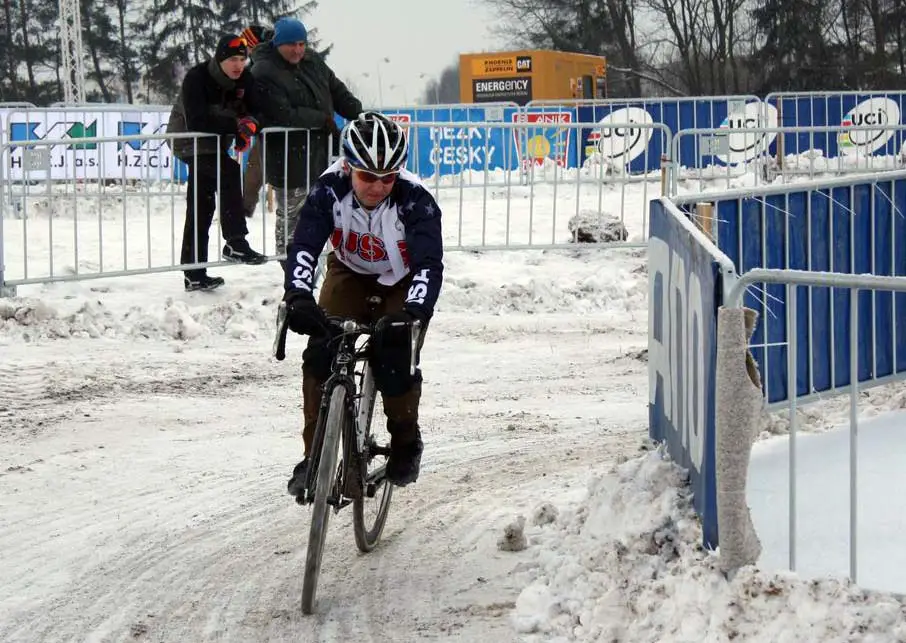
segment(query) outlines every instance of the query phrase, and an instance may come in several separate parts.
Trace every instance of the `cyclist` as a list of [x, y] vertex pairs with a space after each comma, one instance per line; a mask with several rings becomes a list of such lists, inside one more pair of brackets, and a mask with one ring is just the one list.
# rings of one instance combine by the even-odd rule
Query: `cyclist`
[[[380, 113], [367, 111], [350, 122], [342, 132], [341, 157], [320, 176], [303, 203], [287, 257], [284, 298], [290, 330], [310, 336], [303, 358], [304, 459], [295, 467], [287, 491], [298, 498], [304, 490], [310, 451], [319, 411], [323, 383], [329, 375], [332, 356], [329, 345], [331, 331], [325, 314], [354, 318], [363, 323], [370, 322], [367, 298], [377, 294], [382, 300], [372, 344], [372, 366], [377, 389], [381, 392], [391, 442], [386, 471], [388, 481], [402, 487], [417, 480], [423, 447], [418, 419], [422, 379], [420, 369], [410, 376], [410, 323], [419, 319], [422, 330], [418, 351], [441, 288], [443, 273], [443, 251], [441, 213], [437, 203], [419, 178], [404, 168], [408, 153], [407, 135], [399, 125]], [[327, 258], [327, 272], [316, 304], [312, 291], [317, 259], [329, 239], [332, 246]], [[390, 325], [400, 321], [409, 323], [401, 326]]]

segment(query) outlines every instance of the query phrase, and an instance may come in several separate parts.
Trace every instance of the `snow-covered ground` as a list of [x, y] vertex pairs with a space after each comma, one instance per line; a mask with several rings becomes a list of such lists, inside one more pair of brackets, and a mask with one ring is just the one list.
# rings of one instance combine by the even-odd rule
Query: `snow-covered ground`
[[[857, 437], [857, 528], [855, 548], [859, 586], [906, 594], [906, 558], [901, 539], [906, 523], [906, 498], [897, 491], [903, 487], [902, 463], [906, 457], [906, 435], [903, 430], [906, 417], [902, 412], [890, 412], [859, 422]], [[823, 432], [807, 432], [797, 437], [796, 466], [796, 570], [805, 577], [848, 576], [850, 567], [850, 432], [845, 425]], [[789, 441], [785, 438], [775, 438], [757, 443], [752, 457], [747, 493], [756, 527], [763, 546], [760, 564], [768, 569], [786, 566], [789, 560], [789, 477]]]
[[[866, 592], [838, 580], [807, 581], [790, 574], [745, 568], [729, 582], [717, 572], [713, 554], [704, 551], [682, 472], [647, 444], [647, 279], [644, 250], [578, 250], [448, 253], [447, 280], [423, 356], [425, 381], [422, 415], [426, 448], [420, 481], [395, 494], [382, 544], [372, 554], [358, 554], [351, 535], [351, 513], [344, 509], [330, 524], [316, 616], [302, 617], [299, 606], [309, 513], [284, 494], [286, 477], [299, 457], [301, 337], [291, 338], [286, 362], [270, 359], [275, 305], [281, 294], [278, 266], [213, 268], [228, 284], [214, 293], [183, 293], [178, 272], [19, 288], [19, 298], [0, 301], [0, 641], [337, 641], [341, 640], [574, 641], [906, 641], [903, 605], [891, 596]], [[482, 208], [481, 190], [441, 192], [444, 211], [466, 198], [466, 213]], [[643, 211], [642, 188], [630, 185], [623, 192]], [[551, 213], [553, 195], [531, 206]], [[526, 199], [510, 206], [525, 219]], [[632, 235], [639, 235], [640, 220], [626, 222]], [[566, 236], [563, 217], [555, 234]], [[167, 238], [167, 226], [151, 227]]]

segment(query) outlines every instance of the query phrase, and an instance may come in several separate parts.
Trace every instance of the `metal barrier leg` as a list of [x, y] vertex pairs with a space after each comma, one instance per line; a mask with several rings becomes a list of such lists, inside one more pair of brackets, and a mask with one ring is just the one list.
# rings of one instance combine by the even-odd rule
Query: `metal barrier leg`
[[2, 201], [0, 201], [0, 298], [11, 297], [15, 297], [17, 293], [15, 286], [6, 286], [5, 283], [4, 273], [5, 269], [4, 248], [4, 220], [5, 214]]

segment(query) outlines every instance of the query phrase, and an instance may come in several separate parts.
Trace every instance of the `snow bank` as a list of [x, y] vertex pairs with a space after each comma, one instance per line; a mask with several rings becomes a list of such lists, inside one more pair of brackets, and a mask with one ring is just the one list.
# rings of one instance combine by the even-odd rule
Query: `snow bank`
[[244, 339], [273, 331], [274, 323], [274, 305], [270, 301], [257, 303], [224, 297], [209, 303], [166, 297], [156, 299], [150, 296], [146, 301], [109, 302], [104, 299], [15, 298], [0, 300], [0, 337], [6, 336], [7, 340], [32, 341], [69, 338], [137, 338], [190, 340], [215, 334]]
[[683, 641], [821, 641], [825, 643], [857, 640], [867, 643], [906, 639], [906, 603], [892, 596], [862, 590], [838, 580], [805, 581], [790, 573], [767, 574], [753, 567], [745, 567], [729, 582], [718, 572], [716, 556], [701, 549], [701, 534], [684, 473], [658, 450], [615, 467], [611, 473], [591, 480], [587, 498], [578, 506], [561, 512], [556, 522], [525, 529], [531, 545], [525, 554], [531, 556], [535, 579], [520, 595], [511, 616], [513, 627], [528, 641], [678, 642]]
[[[212, 293], [183, 293], [179, 274], [150, 275], [143, 278], [119, 278], [101, 286], [73, 283], [43, 287], [34, 295], [0, 300], [0, 341], [78, 338], [139, 338], [191, 341], [217, 335], [243, 340], [273, 334], [276, 304], [282, 296], [282, 288], [272, 270], [241, 275], [237, 282], [229, 274], [227, 285]], [[577, 316], [593, 314], [610, 318], [614, 324], [641, 327], [647, 323], [647, 277], [644, 250], [577, 249], [573, 250], [462, 253], [447, 253], [445, 281], [437, 309], [438, 314], [572, 313]]]

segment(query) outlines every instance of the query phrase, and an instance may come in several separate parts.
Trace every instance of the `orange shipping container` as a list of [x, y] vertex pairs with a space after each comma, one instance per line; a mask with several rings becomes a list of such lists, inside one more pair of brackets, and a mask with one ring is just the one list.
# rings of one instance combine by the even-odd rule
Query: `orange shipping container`
[[532, 100], [547, 99], [606, 98], [606, 57], [546, 50], [522, 50], [508, 52], [460, 54], [460, 94], [462, 103], [474, 103], [510, 101], [523, 105]]

